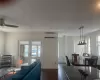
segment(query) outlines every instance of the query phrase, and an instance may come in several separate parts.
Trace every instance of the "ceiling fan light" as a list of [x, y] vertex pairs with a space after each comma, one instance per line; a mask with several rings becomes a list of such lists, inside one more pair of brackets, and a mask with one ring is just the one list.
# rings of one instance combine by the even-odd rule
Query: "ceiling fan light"
[[79, 41], [78, 45], [86, 45], [86, 42], [84, 41]]
[[81, 45], [81, 41], [79, 41], [78, 45]]
[[78, 45], [81, 45], [79, 42]]
[[79, 28], [80, 32], [80, 40], [78, 44], [79, 45], [86, 45], [85, 38], [83, 34], [83, 30], [84, 26], [82, 26]]

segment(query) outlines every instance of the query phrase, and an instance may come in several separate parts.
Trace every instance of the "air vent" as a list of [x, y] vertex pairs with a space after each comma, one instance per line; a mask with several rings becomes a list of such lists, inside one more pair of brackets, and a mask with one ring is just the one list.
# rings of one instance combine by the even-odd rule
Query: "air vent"
[[45, 34], [57, 34], [54, 32], [45, 32]]
[[46, 38], [57, 38], [55, 37], [43, 37]]

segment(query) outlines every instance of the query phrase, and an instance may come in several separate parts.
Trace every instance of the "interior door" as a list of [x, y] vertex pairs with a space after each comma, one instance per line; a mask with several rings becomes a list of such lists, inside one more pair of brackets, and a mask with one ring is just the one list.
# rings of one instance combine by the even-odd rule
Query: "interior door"
[[57, 38], [45, 38], [44, 41], [44, 45], [43, 46], [44, 50], [42, 51], [44, 52], [43, 55], [44, 53], [43, 58], [43, 68], [53, 69], [57, 69], [58, 67], [58, 63], [57, 65], [58, 61], [58, 49], [57, 51], [58, 45]]

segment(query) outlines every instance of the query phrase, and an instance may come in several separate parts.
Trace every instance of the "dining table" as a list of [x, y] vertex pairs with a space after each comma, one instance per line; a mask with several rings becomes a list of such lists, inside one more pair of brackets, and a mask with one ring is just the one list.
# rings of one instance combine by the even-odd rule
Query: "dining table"
[[89, 75], [87, 77], [86, 80], [100, 80], [100, 70], [96, 68], [88, 66], [68, 66], [65, 64], [62, 65], [62, 66], [65, 72], [68, 77], [68, 80], [82, 80], [81, 75], [79, 71], [80, 70], [84, 71], [84, 72]]

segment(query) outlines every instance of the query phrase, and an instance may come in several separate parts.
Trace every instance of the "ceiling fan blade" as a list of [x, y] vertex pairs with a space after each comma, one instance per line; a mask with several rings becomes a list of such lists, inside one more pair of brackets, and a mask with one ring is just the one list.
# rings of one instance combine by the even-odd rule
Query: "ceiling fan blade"
[[19, 26], [13, 25], [5, 24], [4, 26], [16, 28], [20, 27]]

